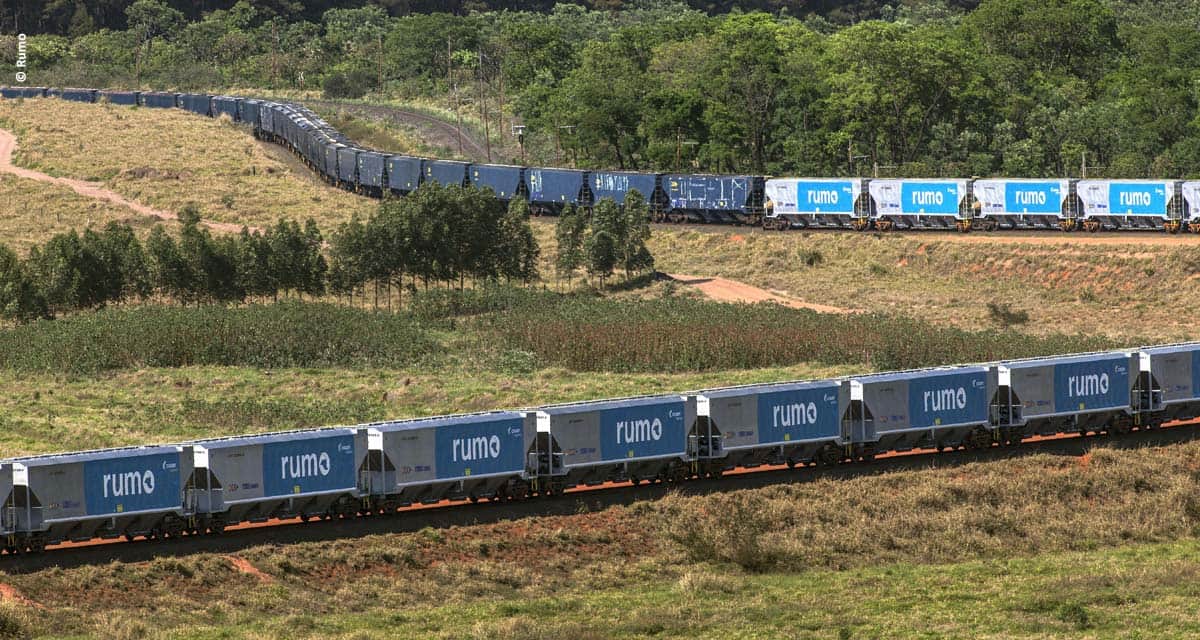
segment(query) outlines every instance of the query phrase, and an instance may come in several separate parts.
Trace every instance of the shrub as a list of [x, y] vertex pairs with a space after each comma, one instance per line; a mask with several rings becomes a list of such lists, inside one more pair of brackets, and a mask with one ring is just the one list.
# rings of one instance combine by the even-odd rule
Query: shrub
[[1006, 327], [1028, 323], [1029, 318], [1029, 314], [1022, 310], [1013, 310], [1009, 304], [1005, 303], [989, 302], [987, 306], [990, 318], [1000, 326]]
[[538, 354], [541, 361], [580, 371], [653, 372], [695, 371], [783, 366], [804, 362], [831, 364], [865, 364], [877, 369], [900, 369], [1102, 349], [1114, 346], [1107, 338], [1092, 336], [1029, 336], [1013, 331], [972, 331], [936, 326], [910, 318], [880, 314], [858, 315], [826, 314], [768, 304], [727, 304], [681, 298], [669, 298], [650, 301], [602, 299], [574, 296], [532, 298], [489, 319], [494, 333], [511, 347]]
[[323, 97], [328, 98], [346, 98], [355, 99], [360, 98], [374, 87], [375, 81], [371, 75], [360, 71], [351, 71], [349, 72], [337, 72], [327, 76], [322, 83]]
[[201, 365], [248, 366], [269, 368], [323, 366], [394, 366], [410, 363], [433, 351], [434, 342], [411, 316], [382, 314], [328, 304], [289, 302], [232, 308], [218, 306], [184, 307], [149, 306], [125, 309], [110, 309], [54, 321], [41, 321], [0, 332], [0, 367], [28, 371], [84, 373], [126, 368]]

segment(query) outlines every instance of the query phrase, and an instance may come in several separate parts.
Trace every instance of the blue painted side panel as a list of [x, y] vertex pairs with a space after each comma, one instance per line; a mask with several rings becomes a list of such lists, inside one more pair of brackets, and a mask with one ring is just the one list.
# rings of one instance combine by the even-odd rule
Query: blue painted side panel
[[139, 103], [138, 92], [114, 91], [101, 91], [98, 98], [107, 100], [110, 104], [131, 106]]
[[152, 93], [142, 93], [140, 96], [141, 105], [153, 108], [173, 108], [177, 106], [178, 102], [178, 98], [177, 94], [171, 93], [161, 93], [156, 92]]
[[59, 96], [64, 100], [79, 102], [92, 103], [96, 102], [96, 91], [88, 89], [62, 89]]
[[179, 107], [200, 115], [209, 115], [211, 107], [211, 96], [204, 94], [179, 94]]
[[353, 148], [340, 148], [337, 153], [338, 157], [338, 176], [341, 181], [354, 183], [356, 180], [356, 174], [358, 150]]
[[352, 490], [356, 487], [355, 458], [353, 436], [348, 433], [323, 437], [286, 440], [264, 444], [262, 465], [264, 478], [264, 495], [268, 497], [307, 493]]
[[327, 177], [331, 179], [338, 177], [338, 163], [337, 154], [338, 146], [333, 143], [326, 143], [323, 147], [323, 154], [324, 158], [323, 165], [324, 172]]
[[4, 87], [0, 89], [0, 96], [10, 99], [21, 98], [32, 98], [45, 97], [47, 93], [47, 89], [43, 87]]
[[606, 461], [618, 461], [631, 458], [656, 457], [683, 454], [685, 450], [686, 435], [684, 421], [684, 402], [680, 400], [665, 400], [660, 403], [608, 409], [600, 412], [600, 434], [602, 459]]
[[425, 182], [435, 181], [444, 186], [456, 185], [460, 186], [465, 183], [466, 177], [467, 163], [441, 160], [429, 160], [424, 163]]
[[1060, 204], [1062, 200], [1061, 186], [1059, 182], [1014, 182], [1005, 183], [1005, 210], [1010, 213], [1041, 214], [1058, 214], [1062, 211]]
[[525, 468], [524, 434], [524, 423], [519, 417], [494, 421], [443, 425], [436, 428], [435, 442], [436, 452], [436, 477], [440, 480], [503, 473], [520, 473]]
[[[729, 211], [744, 209], [751, 193], [753, 178], [745, 176], [675, 175], [663, 175], [661, 183], [671, 207], [676, 209]], [[643, 193], [648, 199], [650, 194]]]
[[358, 179], [360, 184], [372, 187], [383, 187], [385, 177], [384, 173], [385, 163], [385, 156], [379, 153], [363, 151], [358, 154]]
[[84, 492], [87, 515], [94, 516], [141, 511], [178, 508], [181, 503], [180, 455], [176, 452], [169, 453], [130, 456], [88, 461], [84, 463]]
[[526, 185], [530, 201], [536, 203], [577, 203], [587, 174], [582, 171], [539, 168], [531, 168], [526, 170]]
[[1115, 215], [1149, 215], [1160, 216], [1166, 214], [1168, 195], [1162, 184], [1148, 184], [1112, 182], [1109, 187], [1109, 212]]
[[589, 184], [593, 197], [593, 203], [597, 203], [604, 198], [611, 198], [617, 205], [623, 205], [626, 193], [633, 189], [637, 189], [648, 203], [653, 196], [659, 177], [655, 174], [623, 172], [591, 172], [589, 176]]
[[235, 121], [239, 119], [239, 99], [228, 97], [217, 97], [212, 100], [212, 108], [214, 116], [218, 116], [223, 114], [228, 116]]
[[274, 119], [276, 112], [272, 104], [265, 103], [260, 106], [260, 117], [259, 121], [261, 129], [265, 132], [270, 133], [275, 133], [276, 129], [274, 125]]
[[839, 383], [832, 383], [827, 386], [796, 390], [762, 393], [757, 398], [759, 444], [769, 444], [836, 437], [840, 434], [838, 405]]
[[252, 99], [244, 99], [239, 104], [239, 108], [238, 119], [251, 124], [255, 126], [259, 126], [260, 116], [260, 101]]
[[498, 199], [509, 200], [515, 195], [520, 185], [522, 177], [522, 169], [518, 167], [480, 164], [472, 164], [469, 172], [472, 185], [479, 189], [491, 188]]
[[796, 211], [804, 213], [831, 214], [854, 214], [855, 192], [854, 185], [849, 181], [798, 181], [796, 185]]
[[416, 189], [420, 184], [422, 172], [422, 159], [404, 156], [393, 156], [388, 159], [388, 182], [391, 189], [407, 193]]
[[1200, 397], [1200, 350], [1192, 351], [1192, 397]]
[[987, 375], [986, 371], [923, 376], [911, 379], [908, 385], [908, 397], [910, 420], [910, 428], [920, 428], [988, 422]]
[[901, 185], [902, 209], [903, 213], [914, 214], [958, 214], [958, 185], [953, 182], [915, 182], [903, 181]]
[[1130, 404], [1129, 360], [1125, 357], [1117, 357], [1084, 362], [1056, 364], [1054, 370], [1054, 383], [1055, 407], [1057, 412], [1092, 410], [1124, 407]]

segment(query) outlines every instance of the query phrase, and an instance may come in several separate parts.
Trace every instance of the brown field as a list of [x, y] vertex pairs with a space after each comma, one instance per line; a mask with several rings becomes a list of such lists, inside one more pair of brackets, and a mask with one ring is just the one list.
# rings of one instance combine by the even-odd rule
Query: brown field
[[177, 111], [85, 104], [56, 100], [0, 100], [0, 127], [14, 131], [19, 144], [14, 161], [18, 165], [53, 175], [99, 182], [130, 199], [149, 206], [175, 212], [194, 202], [205, 220], [266, 227], [282, 216], [303, 220], [312, 217], [327, 230], [357, 212], [367, 212], [375, 205], [369, 200], [328, 187], [314, 180], [303, 166], [280, 157], [279, 149], [253, 139], [247, 129], [226, 120], [211, 120]]

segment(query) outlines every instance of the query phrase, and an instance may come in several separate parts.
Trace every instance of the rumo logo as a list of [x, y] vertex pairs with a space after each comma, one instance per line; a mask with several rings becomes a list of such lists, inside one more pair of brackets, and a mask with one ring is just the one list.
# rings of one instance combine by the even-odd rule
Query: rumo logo
[[815, 403], [810, 402], [806, 403], [795, 403], [773, 406], [772, 413], [774, 428], [811, 425], [817, 423], [818, 411]]
[[830, 205], [838, 203], [839, 196], [837, 191], [833, 190], [809, 190], [807, 193], [807, 204], [825, 204]]
[[155, 477], [151, 470], [141, 472], [135, 471], [113, 474], [106, 474], [102, 475], [103, 493], [104, 498], [154, 494], [155, 488]]
[[961, 410], [966, 408], [967, 399], [964, 387], [946, 388], [923, 392], [924, 412], [935, 412], [951, 410]]
[[652, 420], [647, 419], [620, 421], [616, 422], [616, 440], [618, 444], [629, 444], [661, 440], [663, 430], [661, 421], [656, 418]]
[[1014, 193], [1014, 198], [1017, 204], [1024, 205], [1042, 205], [1046, 204], [1046, 196], [1045, 192], [1037, 191], [1018, 191]]
[[1120, 205], [1125, 206], [1150, 206], [1151, 202], [1151, 195], [1146, 192], [1121, 192], [1119, 198]]
[[1069, 376], [1067, 380], [1068, 397], [1073, 397], [1103, 395], [1108, 393], [1110, 384], [1108, 375], [1105, 372], [1100, 374], [1090, 374], [1073, 376]]
[[319, 454], [311, 453], [281, 457], [281, 479], [298, 479], [329, 475], [331, 468], [331, 460], [329, 454], [325, 452]]
[[914, 205], [942, 205], [944, 202], [944, 194], [939, 191], [916, 191], [912, 193], [912, 200]]
[[471, 461], [489, 458], [499, 458], [501, 451], [501, 442], [498, 435], [480, 436], [468, 438], [457, 438], [452, 441], [452, 461]]

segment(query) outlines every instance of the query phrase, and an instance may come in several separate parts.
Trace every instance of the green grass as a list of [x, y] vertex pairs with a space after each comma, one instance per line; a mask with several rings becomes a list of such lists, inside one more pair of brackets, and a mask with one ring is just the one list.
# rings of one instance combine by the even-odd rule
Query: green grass
[[865, 363], [869, 369], [892, 370], [1106, 349], [1120, 344], [1100, 336], [1054, 335], [1036, 337], [1014, 331], [953, 329], [897, 315], [871, 314], [828, 314], [767, 304], [726, 304], [672, 297], [654, 300], [615, 300], [577, 296], [555, 300], [538, 299], [496, 316], [493, 330], [515, 348], [536, 353], [541, 361], [585, 371], [698, 371], [777, 366], [807, 362], [834, 364]]
[[16, 370], [83, 374], [115, 369], [201, 365], [253, 366], [266, 368], [322, 366], [391, 366], [410, 363], [433, 352], [434, 342], [409, 315], [377, 313], [331, 304], [285, 302], [274, 304], [227, 307], [211, 305], [197, 307], [149, 306], [109, 309], [15, 327], [0, 332], [0, 367]]

